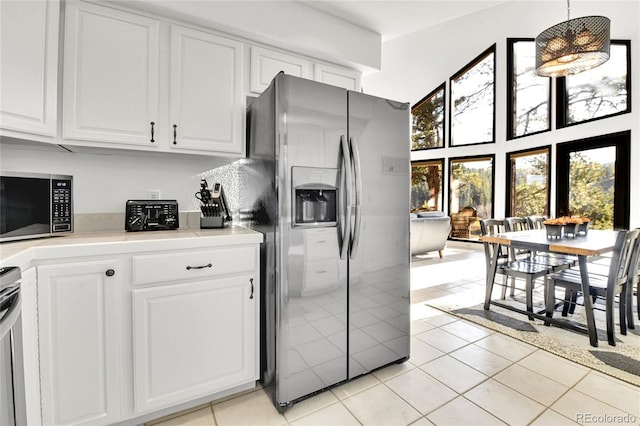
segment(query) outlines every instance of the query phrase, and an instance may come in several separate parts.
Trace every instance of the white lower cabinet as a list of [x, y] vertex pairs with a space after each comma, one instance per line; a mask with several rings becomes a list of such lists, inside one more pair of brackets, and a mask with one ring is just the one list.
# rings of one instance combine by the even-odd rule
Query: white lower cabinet
[[254, 275], [245, 274], [231, 277], [201, 280], [186, 283], [165, 285], [133, 290], [133, 333], [135, 410], [139, 413], [161, 408], [211, 394], [257, 380], [257, 335], [256, 322], [258, 294]]
[[42, 417], [42, 425], [66, 425], [71, 424], [106, 425], [120, 420], [121, 410], [119, 387], [121, 371], [119, 353], [119, 312], [117, 300], [121, 272], [120, 263], [116, 260], [105, 260], [38, 266], [38, 316]]
[[83, 245], [65, 252], [72, 255], [63, 262], [52, 259], [34, 259], [36, 267], [24, 276], [25, 305], [24, 316], [25, 366], [28, 391], [27, 400], [29, 425], [80, 425], [137, 424], [238, 391], [253, 388], [259, 377], [259, 248], [258, 237], [249, 235], [252, 242], [209, 246], [207, 242], [216, 240], [197, 239], [193, 247], [181, 241], [164, 240], [150, 251], [147, 246], [132, 252], [127, 244], [92, 245], [92, 256], [82, 257]]
[[32, 267], [22, 271], [20, 292], [22, 297], [21, 308], [22, 342], [22, 357], [24, 377], [25, 382], [24, 387], [26, 414], [26, 425], [37, 425], [41, 423], [40, 386], [38, 348], [38, 334], [37, 275], [36, 268]]

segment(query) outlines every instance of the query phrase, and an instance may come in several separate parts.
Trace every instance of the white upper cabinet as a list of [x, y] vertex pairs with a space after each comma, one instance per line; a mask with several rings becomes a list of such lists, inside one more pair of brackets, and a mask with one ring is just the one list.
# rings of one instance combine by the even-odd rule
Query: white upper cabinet
[[158, 93], [159, 45], [159, 21], [142, 16], [89, 3], [67, 2], [66, 7], [63, 95], [63, 138], [105, 142], [117, 142], [122, 144], [152, 146], [156, 143], [152, 135], [152, 122], [157, 123], [159, 115]]
[[355, 91], [361, 91], [360, 73], [354, 70], [342, 68], [316, 63], [314, 67], [314, 79], [317, 81]]
[[309, 61], [301, 58], [253, 46], [251, 50], [250, 82], [251, 80], [250, 91], [256, 93], [261, 93], [268, 87], [272, 80], [281, 70], [286, 74], [298, 77], [309, 78], [310, 70], [311, 66]]
[[360, 73], [356, 70], [312, 62], [304, 58], [254, 46], [251, 48], [250, 69], [250, 91], [257, 94], [262, 93], [269, 85], [276, 74], [282, 71], [289, 75], [306, 78], [351, 90], [360, 91]]
[[242, 55], [243, 47], [240, 42], [180, 26], [171, 25], [170, 65], [170, 146], [177, 150], [191, 150], [236, 153], [243, 153], [243, 137], [244, 111], [242, 97]]
[[0, 98], [0, 126], [4, 129], [50, 136], [56, 136], [57, 112], [58, 38], [60, 3], [56, 0], [47, 1], [0, 1], [0, 52], [2, 94]]

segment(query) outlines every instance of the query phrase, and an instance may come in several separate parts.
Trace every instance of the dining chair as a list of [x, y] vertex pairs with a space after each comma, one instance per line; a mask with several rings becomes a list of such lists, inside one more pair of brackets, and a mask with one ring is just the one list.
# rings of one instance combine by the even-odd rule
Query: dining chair
[[636, 294], [636, 308], [638, 317], [640, 321], [640, 291], [638, 291], [640, 286], [640, 235], [636, 240], [631, 258], [627, 283], [626, 288], [626, 296], [627, 324], [628, 328], [633, 329], [635, 328], [634, 320], [633, 297], [634, 290]]
[[[524, 260], [544, 264], [552, 268], [552, 271], [555, 272], [569, 268], [577, 264], [577, 259], [575, 256], [544, 252], [540, 253], [526, 249], [518, 249], [510, 247], [512, 259]], [[510, 232], [532, 230], [531, 222], [527, 218], [519, 217], [509, 217], [505, 219], [506, 221], [506, 230]]]
[[[608, 276], [589, 274], [589, 294], [581, 296], [597, 299], [605, 299], [605, 311], [608, 343], [615, 347], [613, 313], [616, 296], [618, 296], [620, 329], [622, 335], [627, 335], [626, 319], [627, 313], [625, 308], [628, 277], [631, 269], [631, 262], [633, 253], [640, 231], [639, 229], [619, 231], [612, 255]], [[555, 307], [555, 287], [561, 287], [565, 288], [563, 314], [566, 315], [566, 307], [567, 303], [576, 304], [577, 296], [582, 293], [581, 274], [571, 270], [566, 270], [550, 274], [546, 279], [546, 317], [552, 318]], [[590, 335], [596, 335], [595, 322], [587, 321]], [[595, 309], [594, 303], [590, 306]]]
[[[491, 268], [491, 263], [494, 257], [495, 250], [498, 250], [496, 261], [496, 274], [503, 274], [503, 280], [501, 298], [505, 300], [506, 296], [507, 278], [511, 278], [512, 294], [515, 287], [515, 279], [517, 278], [525, 280], [525, 302], [527, 314], [530, 320], [534, 320], [533, 313], [533, 291], [535, 280], [546, 276], [552, 272], [552, 268], [550, 266], [525, 260], [514, 259], [510, 257], [509, 249], [505, 246], [498, 244], [483, 242], [486, 262], [487, 280], [487, 286], [485, 300], [485, 310], [490, 306], [495, 279], [488, 276]], [[505, 219], [482, 219], [480, 223], [482, 235], [495, 235], [506, 231], [507, 225]]]
[[544, 229], [544, 221], [547, 219], [546, 216], [538, 215], [531, 215], [526, 217], [527, 222], [529, 223], [530, 229]]

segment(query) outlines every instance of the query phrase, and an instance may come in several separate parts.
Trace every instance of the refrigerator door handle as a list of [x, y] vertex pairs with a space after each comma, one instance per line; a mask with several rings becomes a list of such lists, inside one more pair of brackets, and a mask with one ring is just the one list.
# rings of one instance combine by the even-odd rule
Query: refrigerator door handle
[[340, 251], [340, 258], [345, 260], [349, 246], [349, 241], [351, 233], [350, 224], [351, 226], [351, 189], [353, 184], [352, 179], [352, 167], [350, 159], [350, 152], [349, 147], [344, 135], [341, 135], [340, 140], [343, 160], [342, 164], [342, 168], [345, 174], [345, 183], [346, 195], [345, 210], [344, 212], [345, 216], [343, 233]]
[[350, 247], [350, 258], [353, 259], [357, 257], [357, 252], [359, 243], [362, 211], [361, 210], [362, 189], [361, 166], [359, 151], [357, 142], [355, 138], [350, 137], [350, 148], [354, 170], [355, 192], [355, 222], [352, 231], [352, 235]]

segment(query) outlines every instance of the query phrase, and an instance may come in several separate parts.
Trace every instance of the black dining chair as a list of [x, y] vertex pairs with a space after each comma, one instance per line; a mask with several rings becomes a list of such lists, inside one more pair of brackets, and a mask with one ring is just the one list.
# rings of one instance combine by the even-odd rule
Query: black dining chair
[[636, 294], [636, 308], [638, 317], [640, 321], [640, 291], [638, 291], [640, 286], [640, 235], [636, 241], [630, 263], [628, 278], [626, 288], [627, 326], [631, 329], [635, 329], [634, 320], [633, 297], [634, 291]]
[[530, 229], [544, 229], [544, 221], [547, 219], [546, 216], [538, 215], [531, 215], [526, 217], [526, 219], [529, 224]]
[[[589, 295], [582, 295], [583, 299], [588, 298], [605, 300], [605, 311], [608, 343], [615, 347], [613, 314], [616, 296], [619, 304], [619, 316], [621, 335], [627, 334], [626, 320], [627, 313], [625, 308], [627, 284], [633, 252], [640, 230], [636, 229], [627, 231], [619, 231], [612, 256], [608, 275], [589, 274]], [[555, 307], [555, 287], [563, 287], [565, 291], [564, 297], [563, 316], [568, 312], [567, 304], [577, 304], [577, 296], [582, 293], [581, 273], [571, 269], [551, 274], [546, 279], [546, 317], [552, 318]], [[590, 335], [596, 336], [595, 321], [588, 321], [588, 330]], [[594, 303], [589, 303], [591, 309], [595, 309]]]
[[[507, 278], [511, 278], [512, 294], [515, 287], [515, 279], [517, 278], [525, 280], [525, 302], [527, 314], [530, 320], [534, 320], [533, 313], [533, 294], [534, 284], [537, 279], [544, 277], [553, 271], [551, 267], [547, 265], [510, 257], [509, 248], [503, 245], [486, 242], [483, 242], [486, 261], [486, 270], [488, 275], [490, 270], [495, 251], [498, 250], [497, 256], [496, 273], [503, 275], [503, 280], [501, 298], [505, 300], [506, 296]], [[482, 219], [480, 223], [482, 235], [495, 235], [506, 231], [506, 220], [502, 219]], [[485, 300], [485, 308], [487, 310], [491, 302], [491, 297], [495, 280], [488, 276]]]

